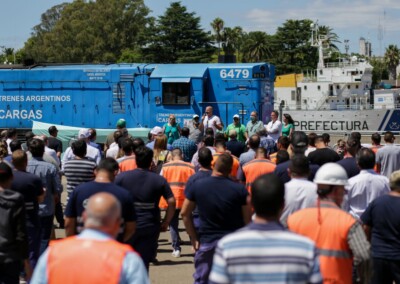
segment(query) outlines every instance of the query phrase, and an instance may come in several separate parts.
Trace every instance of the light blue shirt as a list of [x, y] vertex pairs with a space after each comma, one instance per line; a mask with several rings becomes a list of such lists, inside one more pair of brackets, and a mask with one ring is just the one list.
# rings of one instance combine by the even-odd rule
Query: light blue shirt
[[[127, 253], [124, 259], [119, 284], [148, 284], [149, 282], [148, 275], [145, 267], [140, 257], [135, 253]], [[47, 268], [49, 249], [48, 247], [39, 259], [34, 272], [30, 284], [44, 284], [48, 283], [47, 272]], [[82, 233], [78, 235], [78, 238], [86, 239], [103, 240], [113, 239], [109, 236], [99, 231], [90, 229], [85, 229]], [[66, 266], [65, 269], [69, 269]]]
[[348, 187], [346, 185], [347, 195], [342, 206], [342, 208], [358, 219], [366, 209], [371, 202], [378, 197], [390, 192], [389, 182], [388, 178], [382, 175], [377, 174], [374, 170], [370, 169], [371, 170], [361, 170], [359, 174], [353, 177], [348, 180]]
[[55, 206], [54, 201], [54, 194], [62, 192], [62, 188], [60, 179], [57, 168], [52, 164], [44, 161], [42, 158], [32, 157], [28, 162], [26, 170], [28, 172], [34, 174], [40, 178], [46, 191], [45, 198], [43, 202], [39, 204], [39, 216], [44, 217], [53, 215]]
[[247, 152], [241, 154], [239, 158], [240, 165], [241, 167], [248, 162], [249, 162], [254, 159], [255, 159], [256, 152], [253, 149], [249, 148]]

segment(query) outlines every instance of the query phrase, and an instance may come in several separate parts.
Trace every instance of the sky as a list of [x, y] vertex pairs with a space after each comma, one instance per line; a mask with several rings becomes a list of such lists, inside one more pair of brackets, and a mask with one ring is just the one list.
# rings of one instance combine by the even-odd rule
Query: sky
[[[345, 52], [343, 40], [349, 40], [349, 52], [359, 53], [359, 38], [363, 37], [372, 43], [372, 54], [378, 56], [383, 54], [386, 47], [390, 44], [395, 44], [400, 48], [400, 0], [394, 0], [181, 0], [182, 5], [186, 6], [189, 12], [195, 12], [201, 19], [202, 27], [206, 30], [211, 30], [210, 23], [217, 17], [222, 18], [228, 27], [240, 26], [247, 32], [258, 30], [272, 34], [288, 19], [309, 19], [313, 21], [318, 21], [319, 25], [330, 26], [338, 36], [340, 41], [337, 45], [341, 51]], [[30, 36], [33, 27], [40, 23], [40, 15], [53, 6], [65, 2], [73, 2], [70, 0], [1, 0], [0, 5], [2, 13], [0, 20], [0, 47], [4, 46], [19, 49]], [[162, 15], [172, 1], [166, 0], [144, 0], [146, 5], [152, 10], [151, 16]]]

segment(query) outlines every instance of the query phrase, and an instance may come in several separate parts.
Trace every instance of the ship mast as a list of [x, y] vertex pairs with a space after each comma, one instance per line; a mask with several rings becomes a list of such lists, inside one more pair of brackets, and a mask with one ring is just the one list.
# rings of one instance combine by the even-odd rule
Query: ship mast
[[325, 36], [323, 36], [319, 35], [319, 31], [318, 30], [319, 28], [318, 23], [318, 19], [315, 23], [311, 23], [310, 28], [311, 26], [311, 46], [316, 47], [318, 47], [318, 59], [319, 57], [318, 64], [318, 69], [326, 68], [325, 67], [324, 63], [323, 46], [323, 39], [325, 39]]

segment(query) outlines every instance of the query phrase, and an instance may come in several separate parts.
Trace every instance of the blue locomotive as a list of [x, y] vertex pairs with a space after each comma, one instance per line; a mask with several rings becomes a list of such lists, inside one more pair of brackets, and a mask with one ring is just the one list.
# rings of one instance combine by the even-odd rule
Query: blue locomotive
[[123, 118], [127, 121], [128, 128], [148, 128], [157, 125], [161, 126], [166, 123], [170, 113], [174, 113], [181, 126], [195, 114], [201, 115], [207, 105], [213, 106], [215, 114], [220, 116], [225, 125], [231, 123], [233, 114], [239, 114], [244, 122], [248, 121], [251, 111], [256, 110], [264, 121], [273, 107], [273, 97], [274, 67], [267, 63], [250, 63], [246, 64], [121, 64], [99, 65], [41, 65], [23, 68], [9, 67], [0, 69], [0, 128], [31, 129], [34, 122], [76, 128], [114, 129], [116, 120]]

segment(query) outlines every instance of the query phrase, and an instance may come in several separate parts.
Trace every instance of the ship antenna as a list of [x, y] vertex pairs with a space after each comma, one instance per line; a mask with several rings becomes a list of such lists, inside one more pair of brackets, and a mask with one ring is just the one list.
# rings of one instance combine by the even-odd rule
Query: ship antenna
[[318, 20], [317, 21], [313, 23], [312, 22], [310, 26], [311, 28], [311, 46], [316, 47], [318, 47], [318, 59], [319, 57], [318, 64], [318, 69], [324, 68], [325, 66], [324, 64], [323, 47], [322, 37], [319, 35], [319, 31]]

